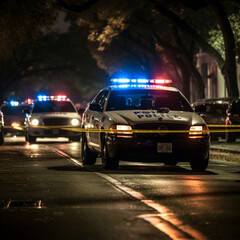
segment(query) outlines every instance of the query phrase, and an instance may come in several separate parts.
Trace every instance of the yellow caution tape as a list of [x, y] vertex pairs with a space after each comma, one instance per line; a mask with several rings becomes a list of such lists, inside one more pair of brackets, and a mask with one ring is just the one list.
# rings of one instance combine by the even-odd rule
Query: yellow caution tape
[[[32, 128], [51, 129], [58, 129], [70, 131], [79, 132], [92, 132], [96, 133], [100, 132], [111, 133], [128, 133], [126, 134], [133, 133], [188, 133], [191, 131], [187, 130], [148, 130], [140, 129], [142, 130], [137, 129], [131, 130], [119, 130], [101, 129], [97, 129], [89, 128], [87, 129], [78, 127], [74, 127], [71, 125], [63, 125], [59, 126], [31, 126]], [[240, 132], [240, 125], [208, 125], [209, 128], [225, 128], [223, 129], [211, 129], [207, 131], [199, 131], [205, 133], [203, 134], [210, 133], [214, 133], [235, 132]], [[7, 129], [10, 128], [15, 129], [20, 131], [24, 131], [26, 127], [27, 126], [20, 126], [16, 127], [10, 126], [5, 126], [3, 127]]]

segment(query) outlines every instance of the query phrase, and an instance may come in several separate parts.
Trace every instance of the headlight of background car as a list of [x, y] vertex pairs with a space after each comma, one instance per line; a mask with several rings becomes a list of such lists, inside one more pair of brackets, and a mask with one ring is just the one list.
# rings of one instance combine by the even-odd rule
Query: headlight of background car
[[74, 127], [75, 126], [79, 125], [79, 120], [77, 119], [72, 119], [71, 123]]
[[35, 119], [31, 120], [31, 125], [36, 126], [40, 125], [39, 124], [39, 120], [38, 119]]
[[206, 125], [204, 126], [197, 125], [195, 126], [191, 126], [189, 132], [189, 138], [201, 138], [205, 136], [209, 133], [208, 127]]
[[134, 134], [131, 132], [132, 128], [132, 127], [128, 125], [111, 125], [110, 130], [115, 130], [114, 133], [121, 134]]

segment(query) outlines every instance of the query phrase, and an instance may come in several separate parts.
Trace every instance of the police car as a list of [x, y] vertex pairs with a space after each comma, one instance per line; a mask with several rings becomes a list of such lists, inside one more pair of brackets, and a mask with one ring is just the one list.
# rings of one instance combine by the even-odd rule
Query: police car
[[164, 85], [171, 82], [171, 80], [163, 79], [112, 79], [112, 85], [101, 90], [88, 107], [83, 114], [82, 121], [82, 125], [84, 132], [82, 136], [81, 149], [82, 164], [95, 164], [97, 156], [100, 155], [103, 167], [109, 169], [117, 169], [119, 164], [119, 160], [134, 160], [148, 162], [162, 162], [169, 165], [175, 165], [179, 162], [190, 162], [192, 170], [204, 170], [208, 167], [210, 140], [209, 133], [206, 123], [198, 114], [194, 112], [189, 102], [178, 89]]
[[73, 141], [80, 141], [81, 132], [73, 130], [80, 127], [81, 122], [81, 118], [73, 104], [70, 99], [65, 96], [46, 96], [40, 95], [34, 103], [30, 112], [27, 112], [27, 116], [25, 121], [26, 127], [25, 133], [26, 141], [32, 143], [36, 142], [36, 138], [53, 137], [64, 137], [68, 138]]
[[4, 119], [3, 114], [0, 110], [0, 144], [1, 146], [4, 142]]
[[0, 109], [3, 113], [4, 115], [4, 119], [5, 125], [4, 134], [17, 135], [24, 135], [24, 122], [25, 118], [24, 111], [27, 111], [25, 110], [30, 109], [30, 102], [32, 102], [33, 101], [29, 99], [24, 102], [20, 102], [12, 100], [13, 101], [6, 101], [2, 104]]

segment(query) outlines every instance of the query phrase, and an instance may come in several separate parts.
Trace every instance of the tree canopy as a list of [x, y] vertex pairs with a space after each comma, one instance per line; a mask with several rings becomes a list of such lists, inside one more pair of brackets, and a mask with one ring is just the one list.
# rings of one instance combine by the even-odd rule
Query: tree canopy
[[[239, 28], [240, 4], [235, 0], [228, 1], [224, 0], [195, 0], [191, 1], [183, 0], [168, 1], [164, 0], [114, 0], [41, 0], [37, 1], [19, 0], [5, 0], [0, 3], [0, 79], [4, 90], [11, 88], [14, 82], [32, 76], [42, 77], [52, 75], [57, 79], [58, 73], [64, 71], [64, 75], [75, 76], [80, 75], [82, 80], [89, 77], [91, 83], [96, 86], [96, 76], [100, 73], [102, 79], [106, 77], [101, 69], [111, 76], [119, 74], [135, 74], [153, 77], [162, 76], [171, 77], [174, 81], [176, 86], [181, 89], [189, 99], [190, 93], [190, 81], [196, 87], [196, 98], [203, 98], [205, 83], [196, 66], [196, 55], [201, 49], [213, 57], [224, 75], [229, 96], [239, 96], [236, 72], [236, 56], [239, 56], [240, 43]], [[67, 19], [71, 24], [69, 31], [64, 34], [52, 32], [51, 27], [56, 21], [59, 11], [66, 11]], [[80, 88], [88, 88], [78, 80], [74, 83]], [[85, 71], [91, 67], [96, 70]]]

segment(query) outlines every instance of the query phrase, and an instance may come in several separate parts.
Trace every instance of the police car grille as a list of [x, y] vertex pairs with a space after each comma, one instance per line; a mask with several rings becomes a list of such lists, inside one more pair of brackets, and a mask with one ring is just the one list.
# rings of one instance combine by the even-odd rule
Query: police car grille
[[43, 119], [43, 121], [44, 125], [48, 126], [52, 126], [65, 125], [69, 125], [71, 123], [71, 119], [67, 118], [46, 118], [48, 119]]
[[[180, 124], [162, 123], [155, 123], [153, 124], [137, 124], [133, 126], [132, 126], [135, 131], [135, 129], [138, 130], [159, 130], [159, 128], [164, 130], [164, 126], [167, 130], [175, 131], [173, 130], [189, 130], [189, 126], [188, 125]], [[187, 133], [154, 133], [148, 132], [150, 133], [135, 133], [135, 136], [138, 138], [149, 138], [153, 139], [155, 138], [159, 139], [160, 138], [177, 139], [185, 137], [189, 134]]]

